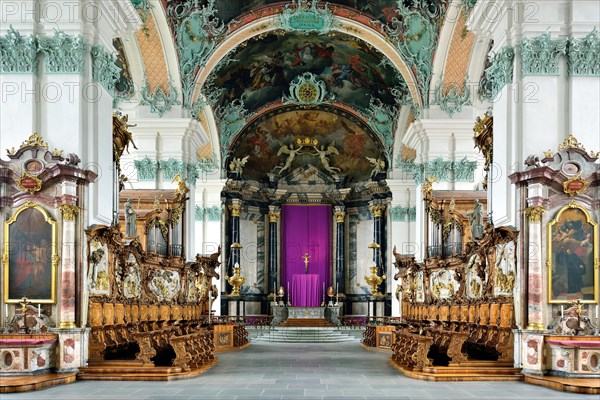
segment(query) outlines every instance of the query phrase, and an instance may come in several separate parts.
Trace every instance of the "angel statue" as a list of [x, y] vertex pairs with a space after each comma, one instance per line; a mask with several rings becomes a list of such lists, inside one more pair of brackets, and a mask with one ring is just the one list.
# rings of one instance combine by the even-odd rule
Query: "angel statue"
[[385, 161], [382, 159], [378, 159], [369, 157], [365, 157], [369, 162], [372, 167], [373, 165], [373, 169], [371, 173], [371, 177], [376, 177], [378, 174], [383, 172], [385, 168]]
[[231, 172], [235, 172], [239, 175], [241, 176], [244, 167], [248, 160], [249, 156], [244, 157], [240, 159], [241, 158], [233, 158], [229, 165], [229, 169]]
[[310, 153], [313, 155], [319, 156], [321, 162], [323, 166], [328, 172], [332, 173], [336, 173], [340, 172], [340, 168], [330, 166], [329, 161], [328, 155], [334, 154], [339, 155], [339, 151], [335, 147], [335, 140], [328, 146], [326, 150], [322, 144], [320, 150], [315, 146], [312, 147], [316, 150], [316, 153]]
[[282, 154], [288, 154], [287, 158], [283, 166], [279, 165], [274, 168], [275, 169], [280, 168], [279, 175], [285, 170], [289, 169], [295, 157], [303, 147], [302, 145], [295, 149], [292, 143], [288, 148], [288, 146], [284, 144], [278, 151], [277, 156], [279, 156]]

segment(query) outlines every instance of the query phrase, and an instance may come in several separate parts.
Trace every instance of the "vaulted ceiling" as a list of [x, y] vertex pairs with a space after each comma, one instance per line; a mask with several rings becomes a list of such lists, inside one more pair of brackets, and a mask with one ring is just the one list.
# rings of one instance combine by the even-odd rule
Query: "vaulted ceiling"
[[[229, 158], [247, 149], [258, 128], [267, 129], [282, 121], [272, 116], [285, 113], [294, 126], [306, 124], [307, 113], [289, 110], [313, 110], [323, 121], [344, 120], [347, 127], [351, 125], [373, 144], [368, 155], [385, 160], [387, 167], [391, 166], [394, 154], [398, 154], [397, 135], [400, 111], [407, 108], [412, 118], [433, 101], [433, 81], [444, 94], [455, 87], [462, 92], [473, 44], [472, 35], [465, 31], [464, 9], [451, 23], [438, 77], [434, 77], [434, 61], [450, 0], [334, 0], [329, 2], [298, 0], [285, 2], [265, 0], [163, 0], [159, 3], [148, 0], [132, 0], [144, 21], [144, 28], [136, 37], [143, 74], [141, 103], [150, 104], [152, 110], [161, 115], [178, 103], [204, 124], [206, 130], [217, 129], [212, 145], [213, 151], [225, 166]], [[124, 70], [117, 88], [125, 98], [132, 92], [135, 70], [129, 66], [133, 61], [126, 43], [116, 42], [122, 56], [119, 61]], [[322, 132], [314, 124], [312, 131], [303, 134], [318, 137], [327, 144], [334, 137], [343, 140], [341, 123], [335, 122], [332, 132]], [[286, 136], [277, 132], [276, 146], [292, 143], [297, 135], [292, 128]], [[445, 60], [459, 59], [464, 61], [450, 63]]]

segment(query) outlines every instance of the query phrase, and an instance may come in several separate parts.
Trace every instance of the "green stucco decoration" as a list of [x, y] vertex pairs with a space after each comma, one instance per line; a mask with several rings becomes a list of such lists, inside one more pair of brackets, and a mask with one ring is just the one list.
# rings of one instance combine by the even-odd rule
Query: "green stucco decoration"
[[568, 71], [570, 76], [591, 76], [600, 77], [600, 41], [598, 31], [595, 29], [584, 38], [580, 39], [572, 37], [570, 38], [567, 52], [568, 56]]
[[0, 73], [30, 73], [37, 74], [37, 70], [38, 62], [37, 58], [38, 46], [36, 38], [32, 35], [27, 36], [23, 36], [10, 25], [4, 37], [0, 38]]
[[443, 90], [444, 84], [442, 78], [436, 88], [434, 94], [434, 104], [439, 105], [441, 110], [445, 111], [451, 117], [456, 113], [461, 111], [464, 106], [472, 104], [470, 96], [471, 92], [465, 80], [461, 88], [457, 84], [453, 84], [445, 91]]
[[83, 68], [86, 48], [82, 36], [78, 35], [70, 36], [59, 30], [55, 30], [54, 36], [50, 37], [46, 36], [38, 37], [39, 48], [45, 56], [46, 73], [75, 73], [79, 74], [83, 72]]
[[330, 102], [335, 99], [334, 95], [327, 93], [327, 88], [324, 82], [315, 75], [309, 72], [306, 72], [296, 77], [291, 83], [289, 90], [289, 96], [284, 96], [282, 100], [284, 104], [317, 105]]
[[208, 0], [205, 6], [201, 6], [197, 1], [190, 1], [168, 6], [168, 13], [172, 18], [176, 40], [176, 49], [178, 54], [182, 83], [183, 106], [189, 109], [192, 107], [192, 98], [195, 88], [196, 73], [205, 63], [215, 48], [219, 40], [223, 38], [227, 28], [216, 16], [215, 0]]
[[408, 222], [414, 222], [416, 219], [416, 207], [409, 207], [395, 206], [390, 208], [390, 216], [392, 221], [397, 222], [407, 221]]
[[183, 161], [174, 159], [175, 158], [170, 158], [167, 160], [163, 160], [158, 162], [159, 168], [162, 172], [163, 178], [164, 180], [169, 181], [173, 180], [176, 174], [182, 175], [183, 171]]
[[474, 182], [474, 176], [477, 166], [477, 161], [469, 161], [466, 157], [458, 161], [447, 161], [439, 158], [423, 163], [416, 163], [412, 161], [406, 161], [398, 160], [395, 167], [400, 169], [405, 173], [410, 174], [415, 181], [417, 186], [424, 182], [425, 177], [434, 177], [439, 181], [470, 182]]
[[157, 175], [158, 165], [158, 161], [151, 160], [147, 157], [143, 158], [145, 159], [139, 160], [134, 160], [134, 165], [137, 172], [137, 176], [138, 180], [143, 181], [151, 181], [156, 179]]
[[320, 0], [297, 0], [292, 2], [294, 8], [290, 8], [290, 4], [285, 5], [283, 11], [278, 15], [277, 20], [282, 29], [288, 31], [301, 31], [307, 34], [315, 32], [321, 34], [326, 34], [332, 30], [334, 26], [334, 19], [332, 11], [328, 7], [328, 3], [324, 3], [324, 7], [316, 7]]
[[169, 78], [169, 89], [168, 94], [159, 84], [152, 90], [149, 89], [149, 84], [146, 78], [144, 86], [140, 92], [141, 97], [140, 102], [141, 105], [149, 105], [151, 113], [157, 113], [161, 117], [165, 113], [171, 110], [174, 105], [179, 105], [181, 104], [178, 98], [177, 90], [172, 80]]
[[[428, 106], [429, 88], [433, 63], [433, 57], [438, 38], [438, 34], [446, 9], [446, 2], [431, 2], [424, 0], [415, 0], [409, 6], [404, 0], [397, 0], [397, 16], [391, 17], [391, 24], [383, 24], [384, 29], [409, 66], [412, 66], [424, 106]], [[378, 20], [372, 23], [380, 23]]]
[[219, 138], [221, 153], [221, 161], [223, 166], [224, 166], [230, 150], [229, 148], [233, 140], [246, 124], [247, 119], [251, 116], [246, 109], [243, 99], [237, 99], [227, 105], [227, 106], [218, 108], [215, 113], [219, 128]]
[[368, 122], [369, 126], [372, 128], [379, 138], [384, 147], [388, 162], [390, 166], [393, 154], [394, 136], [398, 111], [398, 109], [394, 107], [386, 105], [377, 98], [371, 98], [369, 108], [362, 112]]
[[220, 206], [203, 207], [196, 205], [195, 208], [195, 221], [203, 221], [205, 216], [206, 216], [207, 221], [212, 222], [220, 221], [222, 212], [222, 210]]
[[499, 52], [490, 57], [490, 65], [484, 72], [484, 76], [480, 84], [479, 91], [479, 95], [481, 99], [490, 101], [494, 99], [506, 84], [512, 84], [513, 80], [514, 58], [515, 54], [513, 48], [509, 46], [504, 46]]
[[113, 55], [106, 51], [102, 45], [95, 45], [91, 47], [92, 67], [92, 80], [100, 84], [114, 97], [115, 82], [120, 78], [121, 68], [118, 67], [116, 63], [116, 56]]
[[560, 55], [565, 55], [567, 47], [567, 38], [552, 40], [549, 32], [546, 32], [534, 38], [523, 38], [520, 45], [521, 63], [522, 76], [559, 76], [559, 69], [558, 60]]

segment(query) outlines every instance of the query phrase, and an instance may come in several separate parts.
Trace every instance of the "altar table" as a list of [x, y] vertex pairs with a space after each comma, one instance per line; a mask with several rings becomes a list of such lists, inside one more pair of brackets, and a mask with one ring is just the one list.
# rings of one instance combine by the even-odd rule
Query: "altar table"
[[322, 297], [322, 293], [320, 281], [320, 276], [317, 274], [295, 274], [292, 278], [291, 301], [294, 307], [318, 307], [321, 305]]

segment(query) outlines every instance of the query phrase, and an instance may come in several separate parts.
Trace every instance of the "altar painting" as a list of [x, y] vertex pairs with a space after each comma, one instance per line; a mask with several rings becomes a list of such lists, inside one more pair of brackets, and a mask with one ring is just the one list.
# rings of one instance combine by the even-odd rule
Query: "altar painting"
[[597, 264], [598, 260], [598, 225], [591, 218], [587, 210], [579, 205], [573, 203], [562, 208], [548, 225], [548, 254], [549, 286], [549, 302], [554, 303], [569, 303], [575, 300], [579, 300], [583, 302], [594, 303], [598, 301], [598, 283], [599, 277]]
[[55, 282], [57, 257], [56, 246], [56, 222], [43, 208], [29, 201], [17, 210], [13, 216], [5, 223], [4, 230], [5, 239], [3, 260], [4, 268], [4, 301], [10, 303], [18, 303], [24, 296], [34, 303], [55, 303]]

